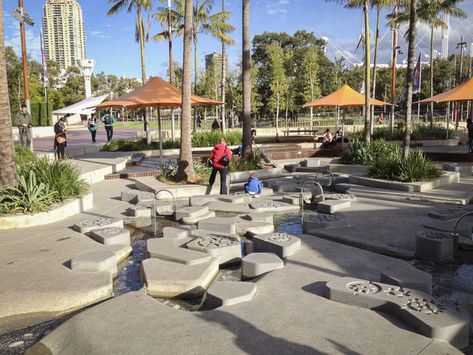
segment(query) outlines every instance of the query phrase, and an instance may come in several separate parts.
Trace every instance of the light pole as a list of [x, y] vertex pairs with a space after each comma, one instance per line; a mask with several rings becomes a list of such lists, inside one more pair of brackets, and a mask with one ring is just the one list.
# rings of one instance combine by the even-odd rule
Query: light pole
[[[461, 41], [458, 43], [456, 48], [461, 50], [460, 51], [460, 66], [459, 79], [458, 83], [460, 84], [463, 82], [462, 78], [463, 74], [463, 56], [464, 52], [463, 48], [466, 47], [467, 43], [463, 40], [463, 36], [461, 36]], [[457, 131], [459, 126], [459, 122], [462, 118], [463, 116], [463, 105], [464, 104], [460, 103], [460, 117], [457, 117], [456, 124], [456, 129]]]
[[[225, 79], [226, 73], [225, 71], [226, 67], [225, 59], [226, 51], [226, 45], [223, 39], [222, 38], [221, 45], [221, 58], [222, 64], [221, 69], [222, 71], [221, 76], [222, 74], [221, 89], [221, 99], [222, 103], [221, 112], [221, 124], [222, 132], [226, 134], [226, 126], [225, 105], [225, 83], [226, 77]], [[225, 0], [221, 0], [222, 2], [222, 14], [225, 10]]]
[[[172, 0], [168, 0], [167, 2], [168, 6], [168, 33], [169, 55], [169, 80], [171, 84], [172, 86], [173, 84], [173, 56], [172, 33], [172, 21], [171, 17], [172, 5]], [[171, 138], [173, 142], [175, 139], [175, 124], [174, 111], [171, 107]]]
[[[393, 134], [394, 130], [395, 116], [396, 94], [396, 75], [397, 57], [398, 53], [400, 55], [404, 54], [400, 48], [402, 47], [396, 45], [393, 47], [392, 60], [392, 76], [391, 99], [391, 104], [392, 102], [391, 111], [391, 134]], [[397, 44], [397, 31], [395, 31], [394, 34], [394, 38], [395, 44]]]

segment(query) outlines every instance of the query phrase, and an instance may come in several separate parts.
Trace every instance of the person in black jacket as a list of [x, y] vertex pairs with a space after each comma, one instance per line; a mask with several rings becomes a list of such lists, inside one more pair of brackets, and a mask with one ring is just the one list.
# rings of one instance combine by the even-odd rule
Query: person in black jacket
[[467, 122], [468, 137], [469, 151], [471, 153], [473, 153], [473, 122], [471, 118], [469, 118], [468, 117]]
[[67, 146], [67, 142], [65, 125], [65, 121], [64, 117], [61, 117], [54, 126], [55, 137], [54, 142], [54, 148], [56, 152], [56, 155], [59, 160], [63, 160], [65, 156], [65, 147]]

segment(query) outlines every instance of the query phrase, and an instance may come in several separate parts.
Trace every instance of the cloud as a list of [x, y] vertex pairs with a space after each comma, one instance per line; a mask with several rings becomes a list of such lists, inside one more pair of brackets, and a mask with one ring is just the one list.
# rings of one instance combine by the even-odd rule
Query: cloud
[[89, 30], [88, 33], [90, 37], [101, 38], [105, 39], [110, 38], [110, 36], [98, 30]]
[[[5, 46], [11, 46], [15, 52], [19, 56], [21, 56], [21, 39], [19, 26], [19, 22], [11, 17], [5, 18], [6, 26], [9, 34], [5, 33]], [[40, 36], [34, 34], [30, 27], [26, 26], [25, 31], [26, 44], [27, 50], [27, 54], [33, 59], [40, 62], [42, 57], [41, 52]]]
[[277, 1], [266, 5], [267, 14], [270, 15], [276, 15], [280, 14], [281, 15], [285, 15], [288, 11], [285, 7], [289, 4], [289, 0], [279, 0]]

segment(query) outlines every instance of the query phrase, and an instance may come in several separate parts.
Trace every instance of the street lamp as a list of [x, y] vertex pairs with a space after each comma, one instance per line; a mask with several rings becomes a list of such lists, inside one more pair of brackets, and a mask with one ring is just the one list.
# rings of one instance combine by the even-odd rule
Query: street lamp
[[391, 99], [391, 103], [393, 104], [391, 108], [391, 133], [393, 133], [394, 129], [395, 115], [396, 93], [396, 74], [397, 58], [397, 54], [402, 55], [403, 53], [400, 46], [395, 45], [393, 48], [392, 55], [392, 78]]

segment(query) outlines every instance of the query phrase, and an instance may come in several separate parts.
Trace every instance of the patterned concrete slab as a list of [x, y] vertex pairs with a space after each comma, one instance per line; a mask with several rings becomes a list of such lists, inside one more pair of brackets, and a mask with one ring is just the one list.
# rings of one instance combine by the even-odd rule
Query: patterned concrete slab
[[414, 267], [409, 268], [405, 267], [400, 268], [396, 267], [387, 267], [380, 272], [380, 282], [402, 287], [407, 288], [418, 290], [430, 295], [432, 294], [432, 275], [429, 273], [420, 270]]
[[151, 216], [151, 209], [143, 206], [134, 205], [136, 206], [131, 206], [127, 208], [126, 212], [128, 216], [133, 217], [150, 218]]
[[321, 212], [322, 213], [333, 214], [341, 210], [343, 210], [351, 207], [351, 200], [325, 200], [327, 201], [319, 202], [317, 205], [317, 211]]
[[223, 202], [228, 202], [234, 204], [242, 204], [251, 202], [252, 199], [251, 196], [246, 195], [242, 194], [238, 194], [240, 195], [223, 195], [219, 197], [219, 200]]
[[130, 233], [128, 230], [118, 227], [109, 227], [105, 228], [99, 229], [89, 232], [90, 237], [95, 240], [105, 245], [115, 245], [119, 244], [126, 245], [130, 245]]
[[264, 212], [281, 213], [300, 210], [299, 206], [294, 205], [278, 201], [274, 201], [270, 199], [264, 199], [260, 200], [256, 200], [250, 203], [250, 208], [254, 209], [257, 212]]
[[109, 227], [115, 227], [124, 228], [122, 219], [107, 217], [95, 217], [90, 219], [89, 219], [73, 224], [72, 229], [81, 233], [86, 233], [90, 232], [94, 230], [101, 229]]
[[201, 296], [209, 286], [218, 273], [219, 268], [217, 259], [213, 258], [210, 261], [194, 265], [187, 265], [151, 258], [153, 259], [147, 259], [142, 262], [142, 268], [143, 278], [145, 282], [147, 294], [153, 297], [166, 298], [172, 298], [176, 297], [185, 298], [196, 298]]
[[271, 234], [257, 235], [253, 237], [253, 246], [255, 252], [271, 252], [277, 254], [280, 258], [284, 258], [295, 254], [301, 247], [301, 240], [293, 235], [286, 233], [269, 233]]
[[208, 253], [213, 257], [217, 258], [220, 265], [224, 264], [237, 262], [241, 260], [242, 255], [240, 239], [216, 233], [208, 234], [197, 238], [186, 245], [189, 249]]
[[460, 349], [468, 346], [469, 322], [464, 316], [448, 308], [432, 298], [428, 294], [418, 291], [360, 279], [345, 277], [326, 283], [326, 297], [334, 301], [385, 312], [399, 318], [425, 336], [436, 339], [441, 339], [450, 343]]
[[121, 192], [121, 199], [122, 201], [126, 201], [131, 203], [146, 202], [150, 202], [154, 200], [154, 195], [153, 193], [139, 190], [127, 190]]
[[251, 301], [257, 292], [257, 285], [251, 282], [229, 281], [217, 281], [210, 286], [207, 292], [206, 304], [211, 308], [215, 308], [223, 306], [229, 306], [245, 302]]
[[252, 253], [242, 258], [242, 278], [244, 279], [253, 278], [269, 272], [275, 270], [279, 269], [284, 267], [284, 263], [276, 254], [272, 253]]
[[70, 264], [71, 270], [75, 271], [94, 272], [106, 271], [113, 275], [117, 275], [117, 258], [114, 252], [103, 250], [96, 250], [94, 251], [85, 252], [71, 259]]
[[428, 260], [436, 262], [444, 262], [452, 260], [454, 255], [454, 241], [451, 235], [448, 233], [433, 231], [424, 231], [416, 233], [416, 257], [420, 259]]
[[325, 199], [328, 200], [345, 200], [356, 201], [357, 199], [355, 195], [347, 193], [330, 193], [328, 194], [324, 194]]
[[176, 245], [176, 241], [172, 239], [153, 238], [146, 241], [148, 253], [151, 258], [155, 258], [163, 260], [168, 261], [189, 265], [193, 265], [210, 261], [212, 257], [206, 253], [196, 251], [185, 248], [180, 247]]

